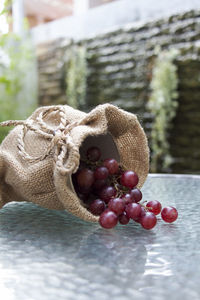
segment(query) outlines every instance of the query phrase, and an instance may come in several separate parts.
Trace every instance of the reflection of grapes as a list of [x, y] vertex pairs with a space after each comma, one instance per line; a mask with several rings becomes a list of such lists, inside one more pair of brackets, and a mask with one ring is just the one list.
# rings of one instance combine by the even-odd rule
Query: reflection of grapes
[[[109, 229], [117, 225], [118, 222], [123, 225], [128, 224], [130, 219], [141, 224], [142, 227], [146, 229], [151, 229], [156, 225], [157, 221], [156, 215], [160, 213], [161, 209], [161, 205], [159, 201], [154, 200], [147, 203], [146, 206], [141, 201], [142, 197], [142, 193], [137, 186], [139, 180], [138, 176], [134, 171], [126, 170], [113, 158], [109, 158], [104, 160], [100, 160], [101, 152], [98, 147], [90, 147], [86, 154], [87, 160], [81, 160], [80, 163], [79, 170], [72, 176], [73, 184], [79, 198], [91, 213], [99, 217], [99, 222], [102, 227]], [[167, 207], [162, 210], [161, 215], [164, 221], [171, 223], [177, 219], [178, 214], [175, 208], [171, 207]]]

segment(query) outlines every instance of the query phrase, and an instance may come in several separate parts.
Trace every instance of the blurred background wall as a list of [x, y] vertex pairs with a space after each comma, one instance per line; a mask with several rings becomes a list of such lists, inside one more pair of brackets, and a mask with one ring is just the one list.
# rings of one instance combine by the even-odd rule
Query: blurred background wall
[[[38, 77], [38, 105], [68, 104], [86, 111], [101, 103], [109, 102], [127, 110], [136, 113], [147, 134], [151, 148], [152, 160], [158, 155], [156, 166], [151, 171], [162, 172], [185, 173], [200, 174], [200, 143], [199, 139], [200, 127], [200, 2], [195, 0], [173, 1], [174, 2], [152, 0], [148, 1], [114, 0], [110, 1], [96, 0], [57, 0], [51, 1], [45, 0], [24, 0], [23, 11], [31, 28], [30, 33], [36, 50]], [[168, 96], [169, 102], [164, 96], [164, 103], [159, 110], [159, 95], [155, 103], [156, 111], [149, 108], [149, 103], [160, 93]], [[158, 139], [164, 135], [164, 142]], [[156, 127], [160, 119], [161, 121], [160, 127]], [[160, 78], [155, 74], [161, 74]], [[14, 0], [19, 2], [23, 0]]]

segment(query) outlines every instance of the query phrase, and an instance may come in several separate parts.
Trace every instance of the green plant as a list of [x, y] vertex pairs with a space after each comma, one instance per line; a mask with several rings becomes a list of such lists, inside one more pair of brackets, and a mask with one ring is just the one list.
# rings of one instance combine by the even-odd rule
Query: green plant
[[[15, 119], [26, 118], [34, 110], [37, 105], [37, 79], [36, 60], [33, 47], [30, 39], [27, 33], [23, 38], [11, 33], [1, 34], [0, 45], [0, 122], [9, 119]], [[5, 128], [0, 128], [0, 142], [5, 136], [9, 129]]]
[[170, 154], [170, 146], [168, 140], [168, 136], [169, 130], [172, 125], [172, 119], [175, 117], [178, 104], [176, 100], [178, 96], [177, 87], [178, 86], [177, 69], [176, 65], [174, 63], [174, 59], [178, 56], [178, 51], [175, 49], [171, 49], [167, 51], [157, 51], [157, 56], [153, 70], [152, 74], [152, 78], [151, 85], [152, 93], [148, 103], [148, 107], [153, 117], [153, 121], [151, 135], [151, 147], [152, 151], [151, 164], [151, 171], [156, 172], [159, 170], [163, 171], [167, 171], [169, 167], [172, 162], [172, 158]]
[[87, 73], [87, 68], [86, 49], [84, 45], [76, 45], [72, 44], [67, 50], [66, 55], [66, 91], [67, 101], [68, 105], [69, 105], [75, 108], [82, 108], [82, 110], [85, 106], [86, 87]]

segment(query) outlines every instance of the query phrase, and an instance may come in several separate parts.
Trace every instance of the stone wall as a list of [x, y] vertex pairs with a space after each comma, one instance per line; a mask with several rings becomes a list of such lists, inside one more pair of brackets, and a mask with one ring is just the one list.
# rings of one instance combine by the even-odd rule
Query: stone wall
[[[200, 12], [190, 11], [180, 15], [175, 15], [168, 18], [148, 23], [138, 26], [134, 26], [123, 28], [82, 41], [85, 45], [87, 49], [88, 77], [87, 80], [87, 94], [86, 101], [88, 109], [90, 109], [99, 103], [110, 102], [137, 114], [144, 127], [149, 138], [152, 121], [152, 117], [146, 109], [146, 105], [150, 95], [150, 83], [152, 76], [152, 68], [155, 56], [155, 48], [158, 44], [162, 49], [178, 48], [180, 52], [180, 54], [175, 62], [178, 68], [179, 86], [179, 105], [176, 117], [173, 122], [173, 126], [169, 134], [169, 138], [171, 145], [171, 153], [175, 161], [172, 167], [172, 172], [177, 173], [200, 173], [200, 142], [199, 138], [200, 128]], [[38, 51], [39, 82], [40, 84], [40, 104], [45, 105], [55, 103], [66, 103], [65, 90], [66, 92], [65, 77], [64, 58], [70, 45], [70, 41], [62, 40], [58, 40], [53, 43], [39, 46]]]

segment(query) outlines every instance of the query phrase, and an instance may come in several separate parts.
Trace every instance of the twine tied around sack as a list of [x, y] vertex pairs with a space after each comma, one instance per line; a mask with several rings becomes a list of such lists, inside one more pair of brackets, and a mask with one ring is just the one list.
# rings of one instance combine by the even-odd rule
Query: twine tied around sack
[[[57, 168], [62, 175], [76, 172], [79, 166], [80, 156], [78, 147], [74, 143], [70, 133], [74, 127], [82, 125], [86, 125], [91, 122], [94, 118], [94, 116], [88, 116], [78, 121], [70, 123], [67, 120], [65, 111], [63, 107], [57, 107], [51, 107], [46, 110], [41, 112], [35, 121], [31, 119], [23, 120], [11, 120], [5, 121], [0, 123], [0, 126], [4, 127], [9, 126], [16, 126], [21, 125], [24, 127], [20, 131], [18, 137], [18, 146], [19, 153], [23, 159], [32, 162], [42, 161], [47, 157], [51, 155], [54, 148], [54, 160]], [[25, 136], [29, 129], [45, 139], [50, 140], [50, 143], [44, 153], [40, 156], [36, 157], [30, 156], [27, 152], [25, 148], [25, 141], [24, 143]], [[60, 122], [59, 126], [55, 129], [47, 125], [44, 121], [44, 117], [53, 112], [59, 113], [60, 118]], [[65, 161], [68, 157], [68, 166], [66, 166]]]

